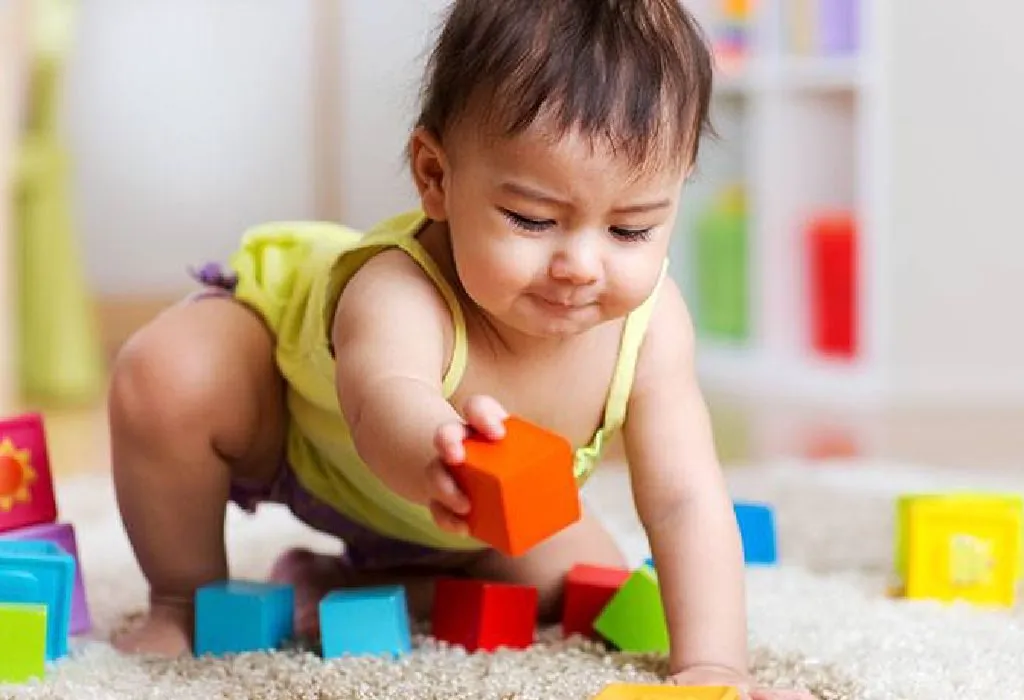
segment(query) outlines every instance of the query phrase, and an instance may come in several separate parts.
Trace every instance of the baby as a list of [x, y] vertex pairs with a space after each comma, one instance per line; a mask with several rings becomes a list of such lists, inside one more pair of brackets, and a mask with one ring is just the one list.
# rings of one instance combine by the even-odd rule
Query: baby
[[[429, 62], [422, 107], [407, 149], [421, 208], [384, 221], [364, 234], [328, 223], [272, 224], [247, 232], [228, 270], [204, 268], [205, 291], [162, 314], [127, 344], [117, 362], [110, 395], [114, 474], [123, 523], [151, 590], [151, 609], [141, 625], [114, 640], [124, 650], [178, 655], [191, 646], [192, 597], [197, 587], [228, 576], [223, 530], [228, 501], [253, 511], [260, 502], [285, 503], [303, 522], [344, 542], [344, 554], [330, 557], [296, 549], [278, 559], [270, 578], [294, 584], [299, 631], [316, 633], [316, 603], [332, 587], [404, 584], [413, 615], [428, 615], [435, 577], [456, 575], [537, 586], [544, 620], [557, 617], [564, 574], [577, 562], [624, 567], [624, 558], [593, 513], [518, 558], [507, 557], [467, 535], [464, 517], [470, 505], [446, 469], [464, 458], [462, 442], [471, 429], [495, 441], [503, 436], [503, 418], [514, 413], [568, 437], [576, 447], [576, 478], [582, 486], [614, 434], [624, 437], [636, 507], [656, 559], [671, 641], [671, 681], [681, 684], [728, 684], [748, 688], [743, 555], [732, 507], [716, 458], [706, 409], [693, 372], [694, 337], [686, 306], [665, 267], [680, 196], [707, 124], [712, 75], [711, 59], [698, 27], [677, 0], [456, 0]], [[803, 694], [752, 690], [760, 698]]]

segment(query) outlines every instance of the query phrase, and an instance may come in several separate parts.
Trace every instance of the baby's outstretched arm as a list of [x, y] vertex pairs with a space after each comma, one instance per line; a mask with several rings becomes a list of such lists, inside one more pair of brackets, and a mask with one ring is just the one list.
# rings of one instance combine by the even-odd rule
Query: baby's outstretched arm
[[467, 513], [470, 505], [444, 467], [444, 459], [458, 459], [465, 422], [497, 439], [503, 432], [501, 408], [483, 401], [470, 402], [465, 421], [443, 396], [442, 381], [451, 352], [453, 332], [450, 312], [435, 287], [412, 260], [400, 252], [384, 252], [370, 261], [352, 279], [338, 301], [332, 332], [336, 361], [336, 383], [339, 402], [361, 457], [388, 488], [410, 501], [430, 506], [440, 525], [456, 531], [463, 528], [458, 516]]

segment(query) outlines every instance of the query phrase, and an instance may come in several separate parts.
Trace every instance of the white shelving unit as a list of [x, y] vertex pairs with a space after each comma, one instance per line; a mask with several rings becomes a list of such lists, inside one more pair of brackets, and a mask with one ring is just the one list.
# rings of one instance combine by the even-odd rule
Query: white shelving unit
[[[695, 216], [721, 186], [739, 182], [746, 188], [749, 211], [749, 333], [746, 342], [732, 345], [704, 337], [699, 344], [698, 365], [704, 385], [711, 391], [758, 397], [773, 403], [792, 400], [831, 410], [920, 407], [1024, 408], [1024, 233], [1020, 224], [1021, 170], [1024, 159], [1024, 55], [1018, 31], [1024, 23], [1024, 4], [1016, 0], [993, 0], [977, 7], [954, 3], [920, 3], [886, 0], [859, 0], [858, 50], [852, 55], [814, 57], [788, 52], [780, 21], [787, 4], [813, 0], [756, 0], [751, 53], [744, 69], [719, 75], [712, 112], [722, 139], [705, 143], [693, 181], [686, 188], [673, 270], [686, 292], [690, 287]], [[810, 349], [803, 223], [810, 212], [826, 207], [848, 207], [857, 221], [858, 353], [849, 361], [824, 359]], [[685, 0], [713, 33], [720, 0]]]
[[[695, 219], [716, 191], [731, 184], [743, 185], [748, 205], [748, 335], [743, 341], [716, 340], [701, 333], [697, 361], [704, 386], [715, 392], [858, 404], [878, 399], [882, 391], [879, 339], [882, 322], [872, 301], [874, 262], [883, 254], [876, 219], [882, 193], [871, 182], [880, 167], [878, 145], [876, 61], [871, 5], [879, 0], [861, 0], [860, 49], [853, 55], [812, 56], [789, 51], [783, 35], [783, 3], [779, 0], [760, 1], [750, 27], [751, 45], [741, 68], [718, 72], [711, 116], [720, 139], [705, 142], [696, 172], [685, 193], [675, 258], [677, 277], [685, 290], [691, 287]], [[826, 359], [813, 352], [809, 335], [804, 229], [809, 217], [829, 208], [852, 211], [859, 224], [861, 306], [859, 310], [859, 350], [853, 359]], [[689, 2], [712, 36], [718, 23], [715, 1]]]

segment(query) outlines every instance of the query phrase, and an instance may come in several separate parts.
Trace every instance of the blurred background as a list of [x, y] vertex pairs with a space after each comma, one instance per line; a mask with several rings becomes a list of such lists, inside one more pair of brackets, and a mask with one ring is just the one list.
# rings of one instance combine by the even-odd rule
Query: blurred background
[[[966, 4], [905, 0], [689, 0], [715, 49], [717, 77], [712, 116], [719, 135], [705, 142], [680, 218], [671, 267], [691, 303], [700, 334], [699, 369], [711, 405], [721, 454], [728, 463], [779, 457], [864, 457], [974, 466], [1018, 466], [1024, 451], [1024, 250], [1020, 198], [1024, 113], [1024, 3], [1008, 0]], [[35, 409], [46, 413], [58, 470], [105, 468], [108, 460], [103, 390], [111, 357], [134, 330], [193, 288], [188, 269], [229, 255], [243, 229], [272, 219], [331, 219], [360, 228], [416, 204], [402, 158], [426, 53], [446, 0], [0, 0], [0, 416]]]

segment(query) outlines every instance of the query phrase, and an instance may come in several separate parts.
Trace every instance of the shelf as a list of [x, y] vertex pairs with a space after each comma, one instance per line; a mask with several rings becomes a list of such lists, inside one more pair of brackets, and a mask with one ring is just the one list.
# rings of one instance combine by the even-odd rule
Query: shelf
[[774, 357], [753, 347], [734, 345], [703, 337], [697, 340], [696, 360], [697, 372], [703, 388], [718, 394], [743, 396], [754, 394], [849, 406], [867, 404], [878, 396], [880, 389], [879, 379], [868, 365], [859, 360], [834, 359], [806, 354], [786, 359]]
[[813, 57], [792, 56], [774, 60], [763, 60], [755, 66], [737, 70], [721, 70], [716, 80], [716, 92], [725, 95], [738, 95], [763, 92], [803, 91], [854, 91], [863, 87], [863, 75], [859, 58], [855, 56]]

